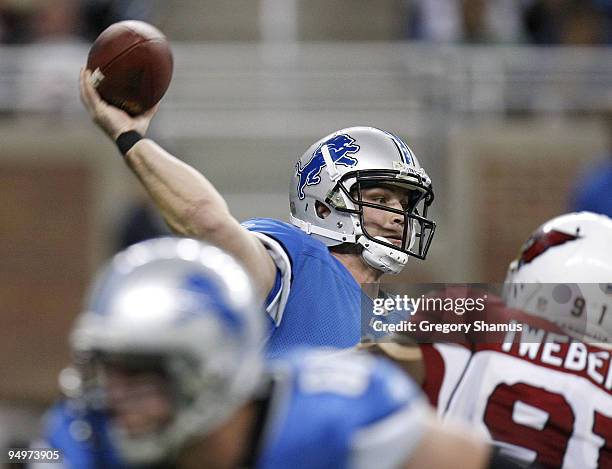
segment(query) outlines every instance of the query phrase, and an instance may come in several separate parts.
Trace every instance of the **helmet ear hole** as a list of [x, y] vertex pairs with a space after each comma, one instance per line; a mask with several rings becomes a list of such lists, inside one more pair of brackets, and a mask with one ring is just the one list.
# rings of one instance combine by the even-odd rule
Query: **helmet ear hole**
[[320, 201], [316, 201], [315, 204], [315, 209], [316, 213], [319, 218], [324, 219], [328, 217], [331, 213], [331, 209]]

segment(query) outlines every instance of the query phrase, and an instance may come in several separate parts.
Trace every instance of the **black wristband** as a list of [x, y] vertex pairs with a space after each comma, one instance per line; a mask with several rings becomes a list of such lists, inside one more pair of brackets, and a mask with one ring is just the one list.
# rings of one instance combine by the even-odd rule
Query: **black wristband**
[[125, 156], [130, 149], [139, 141], [143, 139], [143, 136], [138, 132], [134, 130], [130, 130], [123, 133], [118, 136], [115, 142], [120, 152]]

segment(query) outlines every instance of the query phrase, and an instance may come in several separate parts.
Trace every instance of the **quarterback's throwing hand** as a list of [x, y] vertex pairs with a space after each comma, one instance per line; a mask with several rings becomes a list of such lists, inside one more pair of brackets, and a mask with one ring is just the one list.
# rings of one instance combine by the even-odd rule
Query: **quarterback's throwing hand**
[[157, 111], [158, 105], [143, 114], [133, 117], [120, 109], [107, 103], [101, 99], [91, 82], [91, 71], [85, 69], [81, 69], [79, 81], [80, 93], [80, 97], [83, 104], [96, 124], [111, 138], [115, 140], [121, 133], [132, 130], [138, 131], [141, 135], [145, 135], [151, 120]]

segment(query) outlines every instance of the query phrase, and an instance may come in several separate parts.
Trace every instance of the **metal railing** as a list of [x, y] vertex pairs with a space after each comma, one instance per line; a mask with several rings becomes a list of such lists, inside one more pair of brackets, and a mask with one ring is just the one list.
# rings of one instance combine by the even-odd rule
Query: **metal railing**
[[[193, 127], [193, 123], [219, 112], [299, 113], [368, 111], [376, 113], [390, 111], [407, 113], [442, 110], [446, 113], [474, 114], [478, 113], [596, 111], [605, 106], [612, 89], [612, 51], [606, 48], [440, 47], [399, 43], [315, 43], [283, 46], [248, 44], [173, 44], [176, 61], [174, 78], [164, 104], [165, 114], [170, 115], [176, 131]], [[85, 61], [88, 46], [79, 44], [0, 48], [0, 113], [58, 112], [68, 117], [81, 111], [76, 90], [77, 71]], [[187, 126], [179, 116], [184, 113]]]

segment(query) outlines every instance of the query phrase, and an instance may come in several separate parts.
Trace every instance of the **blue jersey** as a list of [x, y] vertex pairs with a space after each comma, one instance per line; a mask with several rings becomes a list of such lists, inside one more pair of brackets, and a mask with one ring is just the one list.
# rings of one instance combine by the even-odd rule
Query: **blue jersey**
[[[272, 389], [259, 440], [255, 466], [260, 469], [321, 469], [366, 468], [389, 469], [399, 467], [408, 459], [420, 440], [428, 408], [418, 388], [399, 370], [385, 360], [368, 354], [351, 351], [334, 352], [326, 351], [312, 351], [305, 353], [293, 353], [289, 358], [271, 366]], [[64, 467], [79, 469], [111, 469], [128, 467], [120, 463], [107, 432], [105, 417], [101, 413], [81, 411], [75, 414], [69, 402], [63, 402], [53, 407], [47, 420], [45, 446], [61, 449], [64, 455]]]
[[280, 375], [276, 381], [257, 465], [258, 469], [312, 469], [375, 468], [380, 469], [401, 467], [419, 442], [428, 408], [419, 390], [403, 373], [385, 360], [363, 353], [347, 351], [333, 353], [317, 351], [294, 356], [279, 365]]
[[271, 333], [267, 346], [268, 356], [272, 358], [282, 356], [297, 346], [329, 346], [339, 348], [347, 348], [356, 345], [360, 339], [362, 306], [364, 311], [371, 311], [372, 303], [362, 290], [351, 274], [329, 251], [326, 245], [292, 225], [274, 219], [254, 219], [242, 223], [248, 230], [256, 234], [266, 247], [277, 265], [276, 283], [268, 299], [268, 310], [270, 317]]
[[571, 209], [576, 212], [583, 211], [588, 211], [605, 215], [612, 217], [612, 155], [606, 155], [606, 160], [592, 167], [584, 174], [580, 177], [571, 198]]

